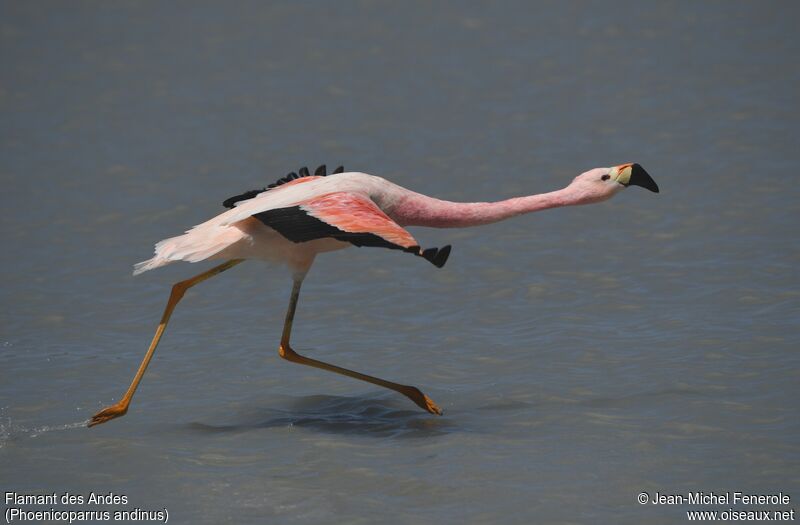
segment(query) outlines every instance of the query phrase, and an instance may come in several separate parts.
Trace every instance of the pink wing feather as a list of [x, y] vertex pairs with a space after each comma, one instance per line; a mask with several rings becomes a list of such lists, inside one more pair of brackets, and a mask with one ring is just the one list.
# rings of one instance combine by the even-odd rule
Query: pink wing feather
[[299, 203], [300, 208], [311, 216], [345, 232], [352, 233], [370, 233], [380, 237], [388, 242], [403, 248], [419, 247], [418, 243], [411, 234], [396, 223], [390, 218], [368, 197], [354, 193], [344, 192], [335, 192], [310, 199]]

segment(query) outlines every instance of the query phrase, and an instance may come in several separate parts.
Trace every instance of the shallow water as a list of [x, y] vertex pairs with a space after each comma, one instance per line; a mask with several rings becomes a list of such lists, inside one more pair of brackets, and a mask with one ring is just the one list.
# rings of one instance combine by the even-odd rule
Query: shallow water
[[[125, 493], [129, 508], [166, 509], [177, 523], [532, 523], [671, 523], [685, 521], [689, 506], [639, 505], [638, 493], [725, 492], [790, 493], [794, 509], [800, 496], [798, 281], [800, 198], [798, 187], [798, 9], [795, 3], [686, 3], [402, 4], [353, 4], [116, 5], [4, 4], [0, 9], [0, 213], [5, 249], [0, 255], [0, 484], [7, 492]], [[420, 387], [446, 411], [443, 417], [430, 417], [394, 393], [278, 359], [276, 348], [291, 281], [284, 270], [250, 262], [192, 290], [180, 306], [127, 416], [88, 431], [81, 422], [122, 395], [146, 348], [172, 283], [208, 266], [176, 265], [132, 279], [130, 265], [149, 256], [153, 244], [217, 213], [225, 197], [265, 185], [301, 165], [328, 164], [378, 174], [417, 191], [454, 200], [489, 200], [556, 189], [587, 168], [633, 161], [643, 164], [662, 187], [659, 196], [635, 187], [601, 205], [549, 211], [471, 230], [413, 230], [424, 246], [455, 246], [444, 270], [388, 250], [352, 249], [321, 256], [306, 281], [295, 324], [294, 347], [308, 355]]]

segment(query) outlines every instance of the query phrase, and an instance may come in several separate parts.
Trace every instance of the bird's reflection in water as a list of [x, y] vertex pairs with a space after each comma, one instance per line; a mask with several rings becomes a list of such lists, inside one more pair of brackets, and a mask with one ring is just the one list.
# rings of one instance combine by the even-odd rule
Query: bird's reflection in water
[[449, 417], [434, 417], [407, 407], [400, 401], [391, 398], [383, 399], [374, 395], [366, 394], [362, 396], [342, 396], [316, 395], [290, 399], [287, 408], [251, 409], [239, 415], [236, 422], [226, 424], [195, 422], [187, 425], [187, 430], [196, 433], [238, 432], [269, 428], [293, 427], [334, 434], [370, 436], [384, 438], [423, 438], [444, 435], [458, 430], [457, 426]]

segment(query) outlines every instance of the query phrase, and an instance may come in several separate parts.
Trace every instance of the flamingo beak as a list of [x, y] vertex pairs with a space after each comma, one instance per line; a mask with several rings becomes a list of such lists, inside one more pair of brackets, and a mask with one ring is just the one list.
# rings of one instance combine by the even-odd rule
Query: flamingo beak
[[629, 163], [612, 168], [610, 175], [618, 182], [624, 186], [634, 185], [642, 187], [659, 194], [659, 189], [657, 184], [647, 172], [637, 163]]

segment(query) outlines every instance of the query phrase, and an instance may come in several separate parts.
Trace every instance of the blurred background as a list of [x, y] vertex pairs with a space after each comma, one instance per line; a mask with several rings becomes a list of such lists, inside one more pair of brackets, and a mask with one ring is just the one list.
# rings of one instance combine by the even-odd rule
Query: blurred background
[[[128, 495], [128, 508], [167, 509], [178, 523], [412, 523], [674, 523], [693, 507], [639, 505], [638, 493], [779, 492], [800, 498], [798, 219], [800, 9], [795, 2], [367, 2], [3, 2], [0, 6], [0, 211], [4, 247], [0, 259], [0, 486], [21, 493], [112, 491]], [[422, 388], [446, 413], [433, 418], [392, 392], [280, 360], [276, 350], [291, 282], [287, 271], [252, 261], [190, 291], [178, 310], [126, 417], [89, 430], [81, 426], [95, 411], [121, 398], [146, 349], [172, 284], [209, 266], [179, 264], [132, 279], [131, 264], [150, 257], [153, 244], [221, 212], [224, 198], [268, 184], [300, 166], [324, 164], [380, 175], [415, 191], [450, 200], [485, 201], [558, 189], [585, 169], [639, 161], [662, 187], [658, 196], [636, 187], [601, 205], [554, 210], [470, 230], [412, 230], [424, 246], [454, 245], [444, 270], [388, 250], [352, 249], [321, 256], [307, 278], [295, 325], [294, 348], [307, 355]]]

